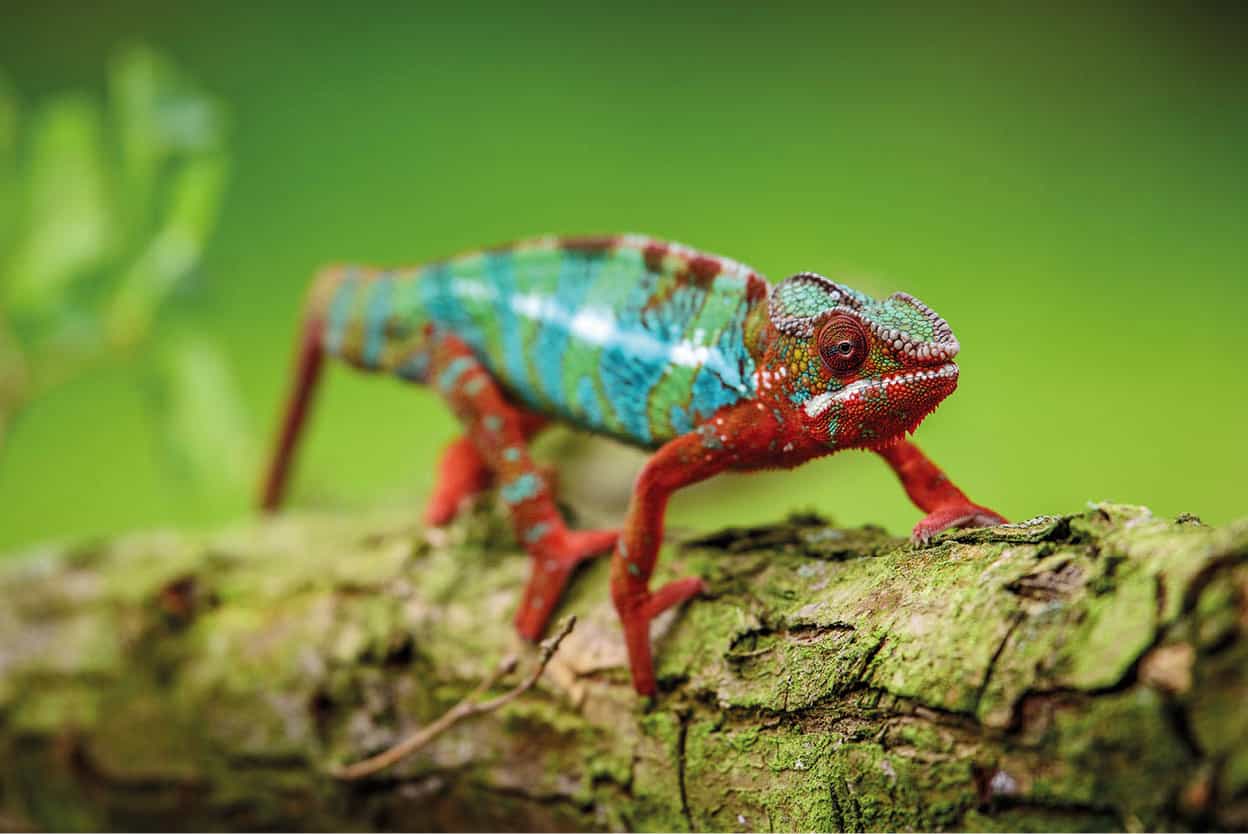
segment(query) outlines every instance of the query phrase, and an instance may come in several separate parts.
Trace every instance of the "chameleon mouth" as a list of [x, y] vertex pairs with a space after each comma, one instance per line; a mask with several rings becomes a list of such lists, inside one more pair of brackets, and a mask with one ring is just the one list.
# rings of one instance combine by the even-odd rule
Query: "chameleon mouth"
[[896, 392], [909, 396], [917, 395], [926, 399], [935, 394], [939, 400], [949, 393], [956, 384], [959, 374], [958, 366], [951, 361], [938, 367], [901, 373], [875, 380], [864, 379], [856, 381], [835, 392], [824, 392], [808, 400], [804, 407], [808, 416], [816, 418], [835, 403], [847, 404]]

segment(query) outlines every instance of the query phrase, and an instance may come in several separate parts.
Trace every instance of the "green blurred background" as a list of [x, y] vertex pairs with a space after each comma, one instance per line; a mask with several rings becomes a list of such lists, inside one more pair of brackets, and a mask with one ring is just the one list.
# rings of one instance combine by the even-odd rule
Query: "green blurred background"
[[[0, 549], [152, 525], [206, 525], [246, 515], [286, 382], [300, 299], [313, 269], [330, 260], [411, 263], [538, 232], [640, 231], [742, 259], [774, 279], [814, 269], [874, 293], [909, 290], [946, 316], [963, 343], [961, 389], [919, 430], [918, 441], [973, 497], [1012, 517], [1076, 509], [1098, 498], [1146, 503], [1163, 514], [1191, 511], [1214, 523], [1248, 513], [1245, 356], [1248, 351], [1248, 106], [1242, 14], [1192, 7], [1010, 12], [992, 6], [952, 13], [724, 3], [716, 11], [509, 4], [402, 9], [399, 4], [202, 4], [196, 11], [156, 3], [64, 4], [7, 4], [0, 27], [0, 65], [27, 113], [66, 89], [103, 97], [108, 64], [126, 43], [150, 43], [220, 102], [228, 114], [229, 177], [218, 220], [187, 291], [136, 351], [55, 387], [23, 409], [0, 451]], [[337, 369], [327, 380], [297, 473], [295, 503], [354, 507], [383, 502], [421, 504], [438, 450], [456, 428], [432, 393]], [[919, 517], [880, 461], [855, 451], [790, 471], [720, 479], [673, 502], [674, 523], [698, 527], [769, 520], [797, 507], [813, 507], [845, 523], [878, 522], [903, 532]], [[191, 332], [226, 359], [200, 383], [193, 373], [175, 406], [183, 434], [209, 433], [199, 468], [242, 454], [245, 473], [213, 478], [170, 463], [140, 366]], [[617, 499], [626, 492], [635, 461], [600, 455], [589, 469]]]

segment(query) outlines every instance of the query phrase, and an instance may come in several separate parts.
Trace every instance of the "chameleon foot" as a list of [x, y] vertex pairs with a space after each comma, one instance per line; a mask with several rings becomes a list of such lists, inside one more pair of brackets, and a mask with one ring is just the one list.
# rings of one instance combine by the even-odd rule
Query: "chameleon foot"
[[540, 638], [550, 617], [558, 603], [565, 587], [575, 569], [583, 561], [613, 551], [619, 536], [618, 530], [601, 530], [579, 531], [564, 530], [549, 534], [540, 544], [540, 553], [535, 549], [531, 551], [531, 572], [515, 618], [515, 626], [519, 635], [534, 642]]
[[649, 630], [650, 622], [664, 611], [708, 590], [707, 584], [700, 577], [686, 577], [666, 584], [653, 593], [615, 599], [616, 607], [621, 619], [628, 652], [631, 674], [635, 690], [641, 695], [653, 695], [657, 692], [653, 667]]
[[914, 527], [911, 538], [916, 543], [925, 543], [942, 531], [955, 528], [994, 526], [1007, 523], [1006, 519], [998, 513], [983, 507], [968, 503], [943, 508], [930, 513]]

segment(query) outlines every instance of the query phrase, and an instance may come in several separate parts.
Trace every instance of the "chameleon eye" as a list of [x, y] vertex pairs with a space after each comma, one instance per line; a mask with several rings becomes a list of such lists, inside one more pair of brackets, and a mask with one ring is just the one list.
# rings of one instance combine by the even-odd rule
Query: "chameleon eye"
[[822, 360], [833, 373], [839, 375], [849, 374], [859, 369], [865, 361], [867, 354], [867, 335], [864, 327], [856, 318], [849, 316], [835, 316], [823, 327], [818, 336], [818, 347]]

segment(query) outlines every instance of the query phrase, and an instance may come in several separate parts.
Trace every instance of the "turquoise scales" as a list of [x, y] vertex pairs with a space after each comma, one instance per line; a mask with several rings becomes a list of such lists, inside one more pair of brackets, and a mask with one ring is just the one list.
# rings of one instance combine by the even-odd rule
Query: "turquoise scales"
[[[425, 332], [428, 324], [461, 337], [519, 403], [577, 426], [650, 448], [686, 433], [722, 408], [755, 396], [755, 363], [745, 340], [750, 313], [765, 307], [766, 283], [746, 266], [638, 236], [597, 239], [540, 238], [489, 251], [478, 251], [414, 269], [383, 271], [347, 266], [331, 272], [325, 339], [326, 351], [364, 369], [391, 371], [414, 381], [426, 381], [429, 353]], [[431, 381], [445, 388], [455, 380], [444, 378]], [[452, 377], [463, 362], [442, 372]]]

